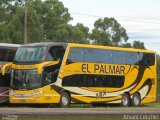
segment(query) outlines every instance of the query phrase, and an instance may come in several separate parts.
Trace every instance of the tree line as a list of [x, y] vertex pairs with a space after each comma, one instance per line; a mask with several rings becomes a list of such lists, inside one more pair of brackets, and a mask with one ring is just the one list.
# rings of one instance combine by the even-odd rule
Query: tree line
[[[28, 28], [27, 33], [28, 31], [28, 41], [29, 43], [38, 42], [52, 41], [53, 42], [66, 42], [81, 43], [94, 44], [110, 46], [118, 46], [130, 48], [131, 47], [136, 48], [145, 49], [144, 43], [139, 41], [134, 41], [133, 44], [129, 43], [128, 40], [129, 39], [125, 28], [121, 26], [121, 25], [116, 19], [112, 18], [104, 17], [106, 18], [96, 20], [94, 24], [94, 28], [91, 30], [86, 26], [85, 26], [81, 23], [77, 23], [76, 25], [72, 25], [68, 23], [73, 19], [70, 14], [68, 10], [63, 4], [63, 3], [57, 0], [28, 0], [28, 16], [27, 14], [28, 21], [28, 25], [27, 23]], [[23, 44], [24, 40], [23, 36], [24, 32], [24, 17], [25, 7], [24, 9], [25, 0], [1, 0], [0, 3], [0, 42], [11, 43]]]
[[[145, 49], [144, 43], [140, 41], [133, 41], [132, 44], [128, 42], [129, 37], [128, 37], [126, 29], [114, 18], [108, 18], [108, 17], [97, 19], [94, 23], [94, 27], [91, 31], [86, 25], [85, 27], [82, 23], [78, 23], [75, 25], [71, 25], [69, 22], [73, 19], [68, 10], [63, 4], [63, 3], [58, 0], [28, 0], [28, 16], [27, 14], [28, 21], [28, 25], [27, 23], [28, 28], [27, 33], [28, 31], [28, 43], [41, 42], [65, 42], [80, 43], [100, 45], [109, 46], [116, 46], [130, 48], [134, 48]], [[24, 35], [24, 22], [25, 4], [25, 0], [0, 0], [0, 43], [8, 43], [23, 44], [24, 42], [23, 33]], [[157, 55], [158, 66], [158, 70], [160, 70], [160, 56]]]

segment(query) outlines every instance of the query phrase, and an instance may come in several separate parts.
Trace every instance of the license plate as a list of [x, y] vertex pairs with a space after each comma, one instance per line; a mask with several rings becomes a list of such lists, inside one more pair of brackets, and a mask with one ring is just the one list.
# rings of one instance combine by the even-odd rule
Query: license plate
[[21, 104], [22, 103], [26, 102], [26, 100], [24, 99], [20, 99]]

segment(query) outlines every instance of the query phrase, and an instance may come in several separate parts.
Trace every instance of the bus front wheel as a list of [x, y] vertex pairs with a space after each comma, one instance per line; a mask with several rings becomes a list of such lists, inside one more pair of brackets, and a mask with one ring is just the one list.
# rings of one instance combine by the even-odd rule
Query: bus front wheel
[[62, 92], [60, 100], [60, 107], [65, 108], [69, 107], [70, 105], [70, 97], [68, 93], [66, 92]]
[[136, 107], [140, 105], [141, 101], [141, 98], [139, 93], [134, 93], [131, 101], [132, 105]]
[[121, 105], [125, 107], [128, 107], [130, 103], [130, 98], [129, 94], [125, 93], [124, 93], [121, 100]]

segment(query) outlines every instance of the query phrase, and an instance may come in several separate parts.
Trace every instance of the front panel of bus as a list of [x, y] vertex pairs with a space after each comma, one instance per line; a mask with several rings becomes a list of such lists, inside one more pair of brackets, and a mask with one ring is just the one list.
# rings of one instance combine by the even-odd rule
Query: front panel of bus
[[43, 46], [35, 46], [23, 47], [19, 48], [16, 54], [14, 64], [13, 62], [12, 69], [12, 75], [10, 93], [10, 102], [13, 103], [48, 103], [59, 102], [59, 95], [58, 97], [56, 91], [53, 91], [52, 87], [50, 85], [56, 82], [59, 71], [63, 58], [65, 51], [65, 46], [58, 45], [60, 46], [47, 46], [49, 47]]

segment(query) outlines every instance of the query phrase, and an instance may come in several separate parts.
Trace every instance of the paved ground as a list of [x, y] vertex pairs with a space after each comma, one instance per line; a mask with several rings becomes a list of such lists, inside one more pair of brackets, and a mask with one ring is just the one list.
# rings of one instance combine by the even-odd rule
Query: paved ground
[[0, 114], [9, 114], [26, 115], [58, 115], [90, 115], [114, 115], [131, 114], [156, 114], [160, 115], [160, 109], [158, 108], [144, 108], [140, 107], [142, 108], [0, 108]]

